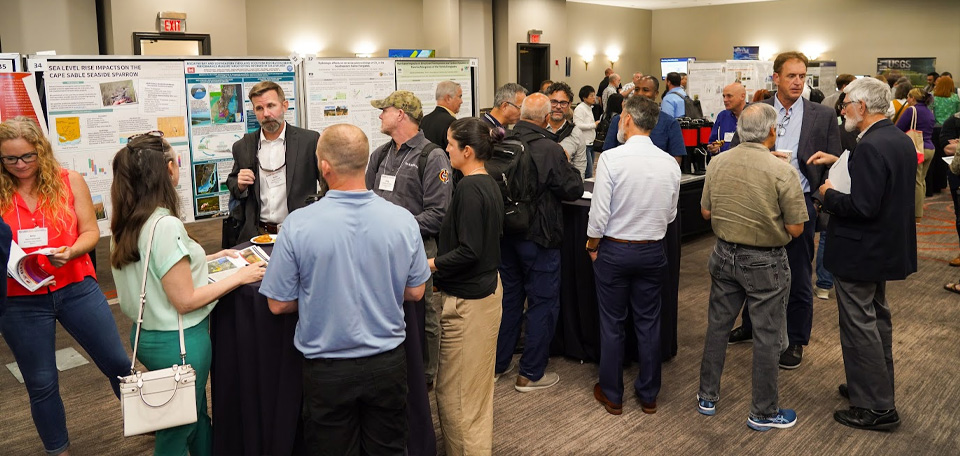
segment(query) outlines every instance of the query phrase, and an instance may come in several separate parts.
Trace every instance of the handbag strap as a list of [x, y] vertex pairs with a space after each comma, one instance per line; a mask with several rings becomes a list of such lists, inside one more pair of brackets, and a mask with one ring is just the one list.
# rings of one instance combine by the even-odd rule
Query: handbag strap
[[[131, 373], [135, 373], [135, 366], [137, 355], [140, 334], [146, 300], [146, 287], [148, 275], [150, 254], [152, 249], [153, 238], [159, 222], [167, 216], [157, 218], [152, 227], [148, 239], [147, 247], [144, 259], [144, 266], [143, 275], [140, 292], [140, 304], [136, 323], [137, 325], [135, 336], [131, 366]], [[185, 360], [186, 352], [185, 348], [183, 322], [182, 316], [178, 311], [178, 326], [180, 350], [181, 363], [186, 365]]]
[[915, 106], [914, 107], [913, 105], [912, 110], [911, 130], [916, 130], [917, 116], [917, 110]]

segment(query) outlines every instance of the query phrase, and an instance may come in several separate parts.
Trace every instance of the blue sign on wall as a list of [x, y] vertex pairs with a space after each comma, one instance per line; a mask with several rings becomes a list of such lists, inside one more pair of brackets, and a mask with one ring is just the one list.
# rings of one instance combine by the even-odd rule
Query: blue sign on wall
[[759, 60], [759, 46], [734, 46], [733, 51], [733, 60]]

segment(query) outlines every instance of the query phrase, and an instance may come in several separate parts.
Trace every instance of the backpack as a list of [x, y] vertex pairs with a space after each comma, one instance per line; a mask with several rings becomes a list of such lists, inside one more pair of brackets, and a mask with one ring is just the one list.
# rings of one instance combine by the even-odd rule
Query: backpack
[[605, 112], [601, 117], [596, 129], [596, 136], [593, 143], [593, 150], [597, 153], [602, 150], [605, 140], [606, 136], [611, 124], [611, 117], [608, 117]]
[[683, 99], [685, 108], [685, 113], [684, 117], [688, 117], [692, 119], [704, 119], [700, 101], [691, 99], [688, 95], [680, 96], [677, 92], [672, 92], [667, 95], [674, 95]]
[[492, 157], [486, 161], [485, 167], [489, 175], [494, 178], [501, 192], [504, 207], [503, 234], [523, 234], [528, 231], [532, 223], [539, 192], [537, 169], [530, 153], [529, 141], [545, 137], [539, 133], [533, 132], [523, 135], [511, 132], [504, 140], [494, 146]]
[[[432, 142], [428, 142], [424, 147], [421, 152], [418, 159], [417, 165], [420, 182], [423, 182], [424, 174], [424, 169], [429, 155], [433, 150], [440, 149], [440, 147]], [[388, 154], [388, 152], [385, 152], [379, 156], [375, 170], [379, 171], [380, 167]]]

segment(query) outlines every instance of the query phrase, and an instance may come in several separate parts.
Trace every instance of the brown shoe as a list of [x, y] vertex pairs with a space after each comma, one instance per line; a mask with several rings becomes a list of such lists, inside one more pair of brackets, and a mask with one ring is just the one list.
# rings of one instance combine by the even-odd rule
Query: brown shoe
[[960, 267], [960, 255], [957, 256], [957, 257], [953, 259], [949, 262], [949, 266], [956, 267]]
[[640, 401], [641, 409], [645, 414], [652, 414], [656, 413], [657, 409], [657, 405], [656, 401], [649, 402]]
[[602, 404], [607, 412], [613, 415], [622, 415], [622, 404], [616, 404], [607, 399], [603, 392], [601, 387], [599, 383], [596, 383], [594, 389], [594, 396], [597, 401]]

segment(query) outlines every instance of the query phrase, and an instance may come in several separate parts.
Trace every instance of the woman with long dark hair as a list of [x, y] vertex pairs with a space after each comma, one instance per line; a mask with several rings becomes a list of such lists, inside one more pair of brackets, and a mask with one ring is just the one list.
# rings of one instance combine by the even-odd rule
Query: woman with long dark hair
[[455, 120], [448, 129], [448, 151], [452, 167], [462, 172], [464, 176], [456, 188], [439, 233], [437, 257], [428, 260], [431, 270], [435, 271], [435, 285], [439, 288], [442, 303], [440, 353], [436, 387], [439, 416], [447, 455], [492, 454], [494, 375], [497, 341], [501, 319], [502, 288], [498, 271], [504, 207], [498, 184], [486, 171], [484, 163], [492, 157], [494, 145], [503, 139], [505, 133], [499, 128], [492, 129], [477, 117]]
[[[208, 455], [212, 451], [211, 422], [206, 410], [206, 385], [212, 358], [208, 316], [219, 298], [241, 285], [262, 280], [265, 269], [263, 262], [241, 268], [238, 272], [215, 283], [208, 284], [207, 261], [227, 255], [237, 256], [236, 251], [226, 250], [207, 256], [200, 245], [189, 237], [179, 217], [179, 199], [175, 189], [179, 181], [179, 167], [174, 152], [160, 132], [151, 132], [128, 139], [128, 144], [116, 153], [113, 163], [114, 178], [110, 193], [114, 210], [111, 226], [113, 233], [110, 261], [122, 312], [132, 319], [137, 320], [140, 306], [139, 294], [145, 268], [147, 268], [146, 300], [140, 334], [137, 357], [148, 370], [157, 370], [181, 363], [178, 324], [178, 318], [182, 315], [187, 362], [196, 370], [197, 423], [156, 431], [155, 454], [160, 455]], [[150, 250], [150, 265], [143, 264], [146, 250]], [[133, 345], [137, 328], [134, 324], [130, 336]], [[152, 231], [153, 243], [148, 245]]]
[[40, 258], [42, 268], [53, 274], [55, 282], [32, 292], [13, 279], [7, 278], [7, 298], [5, 303], [0, 302], [0, 330], [16, 359], [29, 395], [34, 423], [48, 454], [68, 454], [69, 442], [64, 407], [59, 390], [55, 348], [56, 322], [60, 323], [91, 357], [97, 366], [109, 380], [115, 395], [119, 396], [118, 376], [128, 374], [130, 361], [120, 339], [115, 321], [96, 279], [95, 270], [88, 253], [95, 248], [100, 236], [91, 195], [82, 175], [62, 168], [54, 156], [51, 145], [35, 121], [26, 117], [17, 117], [0, 123], [0, 214], [12, 230], [14, 240], [27, 254], [42, 248], [58, 248], [58, 253]]

